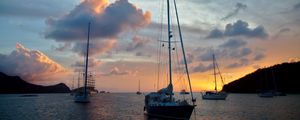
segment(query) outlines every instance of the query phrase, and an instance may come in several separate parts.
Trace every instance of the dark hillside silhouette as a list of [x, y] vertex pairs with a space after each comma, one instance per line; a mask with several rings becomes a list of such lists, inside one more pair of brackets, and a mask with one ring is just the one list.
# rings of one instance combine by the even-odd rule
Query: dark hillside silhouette
[[291, 93], [300, 93], [300, 62], [295, 62], [293, 63], [285, 63], [279, 64], [266, 68], [259, 69], [254, 72], [247, 75], [239, 79], [227, 84], [223, 86], [223, 91], [234, 93], [256, 93], [265, 90], [275, 90], [280, 92]]
[[37, 85], [29, 83], [21, 79], [20, 77], [16, 76], [9, 76], [1, 72], [0, 73], [0, 93], [4, 94], [9, 93], [66, 93], [70, 92], [70, 89], [63, 83], [55, 84], [57, 85], [45, 86]]

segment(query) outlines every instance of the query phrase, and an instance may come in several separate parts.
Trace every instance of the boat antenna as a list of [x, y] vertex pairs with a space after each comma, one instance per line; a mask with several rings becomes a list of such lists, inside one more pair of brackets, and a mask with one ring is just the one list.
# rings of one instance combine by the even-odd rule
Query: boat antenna
[[90, 31], [90, 26], [91, 22], [89, 22], [88, 25], [88, 37], [87, 41], [86, 54], [86, 58], [85, 63], [86, 61], [85, 68], [85, 76], [84, 91], [84, 97], [87, 97], [87, 82], [88, 72], [87, 74], [88, 70], [88, 61], [89, 47], [89, 39], [90, 35], [89, 37]]
[[174, 0], [174, 4], [175, 8], [176, 16], [178, 27], [179, 34], [180, 38], [180, 41], [182, 49], [183, 56], [184, 60], [185, 68], [186, 71], [189, 84], [189, 86], [191, 94], [193, 105], [194, 105], [195, 100], [193, 94], [192, 88], [191, 85], [191, 81], [190, 79], [188, 67], [186, 57], [185, 51], [183, 43], [183, 39], [181, 31], [180, 23], [177, 10], [176, 0]]
[[217, 84], [216, 77], [216, 73], [215, 66], [216, 68], [215, 63], [215, 55], [213, 53], [212, 57], [213, 55], [213, 62], [214, 74], [215, 86], [215, 90], [217, 93]]

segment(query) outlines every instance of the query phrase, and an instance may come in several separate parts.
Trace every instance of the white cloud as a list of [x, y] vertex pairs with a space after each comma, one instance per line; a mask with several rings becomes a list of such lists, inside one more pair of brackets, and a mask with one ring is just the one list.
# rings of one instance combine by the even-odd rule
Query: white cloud
[[53, 82], [57, 81], [62, 82], [64, 76], [62, 75], [67, 75], [69, 71], [59, 64], [54, 61], [48, 57], [43, 53], [37, 50], [31, 50], [25, 47], [18, 43], [16, 45], [16, 50], [12, 51], [9, 55], [0, 54], [0, 71], [10, 75], [15, 75], [19, 76], [24, 79], [29, 81], [33, 81], [42, 82], [42, 81], [49, 82], [53, 81]]

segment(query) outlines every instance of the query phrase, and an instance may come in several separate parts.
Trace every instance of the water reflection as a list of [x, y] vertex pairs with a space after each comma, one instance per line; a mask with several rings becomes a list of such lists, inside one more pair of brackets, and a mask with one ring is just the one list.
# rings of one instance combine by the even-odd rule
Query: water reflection
[[[118, 94], [112, 93], [110, 94], [99, 94], [91, 98], [91, 103], [85, 104], [78, 104], [73, 101], [73, 96], [66, 94], [38, 94], [38, 96], [32, 97], [19, 97], [22, 95], [0, 95], [0, 119], [40, 120], [42, 119], [51, 120], [55, 119], [66, 120], [140, 120], [165, 120], [165, 118], [150, 117], [144, 114], [143, 108], [144, 106], [144, 96], [137, 95], [134, 93], [122, 93]], [[300, 119], [300, 95], [290, 95], [283, 97], [277, 97], [270, 99], [264, 99], [259, 97], [255, 94], [231, 94], [226, 101], [206, 101], [198, 99], [196, 103], [197, 106], [190, 119], [190, 120], [211, 119], [222, 119], [226, 120], [239, 119]]]

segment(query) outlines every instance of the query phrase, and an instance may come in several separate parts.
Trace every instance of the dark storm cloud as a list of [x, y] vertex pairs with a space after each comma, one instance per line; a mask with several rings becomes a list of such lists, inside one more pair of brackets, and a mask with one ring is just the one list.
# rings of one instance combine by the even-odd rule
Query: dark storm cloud
[[216, 29], [212, 30], [207, 37], [208, 38], [213, 38], [230, 37], [239, 36], [243, 36], [251, 38], [263, 38], [261, 39], [268, 37], [268, 33], [266, 31], [263, 26], [258, 26], [254, 28], [253, 29], [249, 28], [249, 24], [247, 22], [240, 20], [238, 20], [238, 21], [232, 24], [231, 23], [226, 25], [225, 30], [223, 31]]
[[148, 11], [143, 14], [143, 11], [127, 1], [128, 0], [119, 0], [114, 3], [110, 4], [105, 0], [86, 0], [77, 6], [68, 14], [59, 19], [49, 18], [46, 22], [48, 26], [48, 30], [45, 33], [45, 38], [50, 38], [59, 41], [75, 40], [86, 39], [87, 33], [87, 26], [89, 21], [93, 22], [91, 23], [91, 29], [93, 33], [91, 37], [94, 38], [113, 38], [122, 32], [126, 30], [137, 29], [145, 26], [150, 23], [151, 15]]
[[241, 10], [243, 10], [247, 8], [247, 5], [241, 3], [237, 3], [235, 6], [235, 7], [234, 11], [231, 12], [221, 19], [221, 20], [225, 20], [232, 17], [236, 16], [239, 12]]

